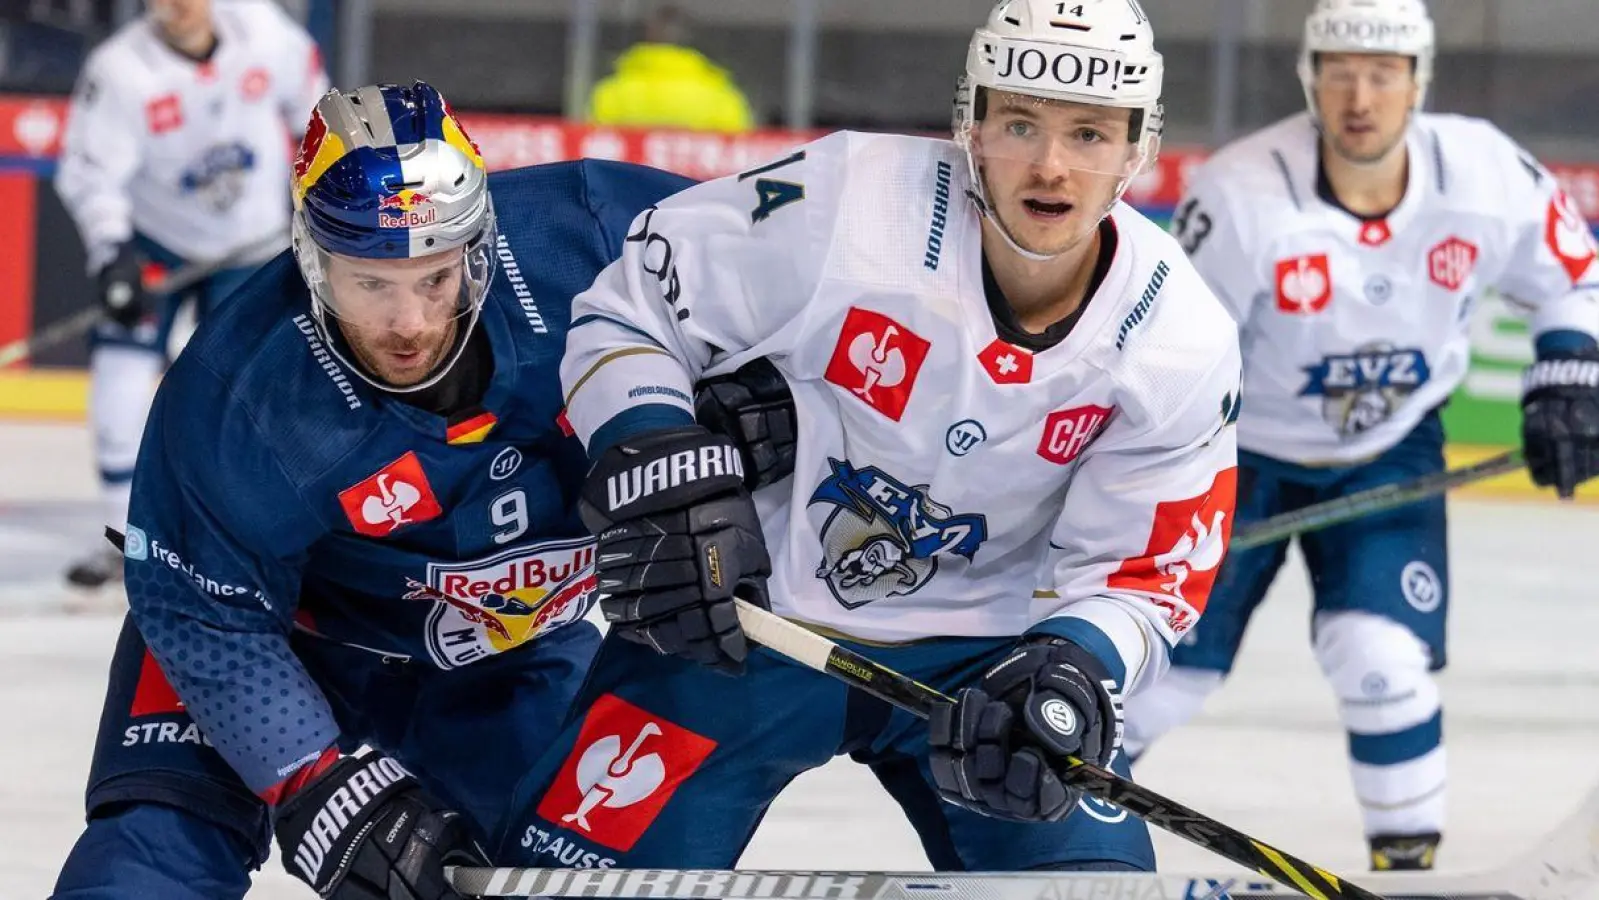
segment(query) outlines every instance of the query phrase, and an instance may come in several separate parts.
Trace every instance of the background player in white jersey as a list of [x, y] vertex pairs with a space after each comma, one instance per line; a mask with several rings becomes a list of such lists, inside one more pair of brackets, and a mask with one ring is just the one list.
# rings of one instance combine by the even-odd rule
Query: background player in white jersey
[[[528, 808], [501, 851], [531, 864], [731, 867], [775, 794], [792, 778], [845, 752], [869, 766], [916, 826], [932, 864], [941, 869], [1151, 868], [1147, 832], [1121, 839], [1100, 824], [1126, 812], [1079, 804], [1052, 762], [1065, 752], [1119, 767], [1120, 700], [1164, 671], [1169, 645], [1200, 613], [1231, 522], [1235, 452], [1231, 423], [1240, 371], [1235, 327], [1170, 238], [1118, 198], [1157, 150], [1162, 64], [1144, 13], [1129, 0], [1007, 0], [975, 34], [957, 96], [956, 142], [839, 132], [759, 169], [687, 189], [637, 219], [622, 255], [577, 301], [563, 365], [570, 421], [596, 461], [582, 496], [584, 521], [599, 534], [598, 579], [610, 632], [566, 732], [526, 782]], [[691, 384], [764, 357], [791, 385], [799, 428], [793, 476], [748, 495], [732, 445], [692, 423]], [[958, 697], [926, 725], [816, 673], [748, 647], [731, 603], [736, 588], [785, 616], [842, 636], [881, 661]]]
[[[125, 525], [132, 474], [145, 419], [179, 304], [191, 301], [199, 318], [240, 284], [255, 266], [287, 246], [291, 140], [297, 138], [328, 81], [311, 37], [272, 0], [235, 0], [213, 7], [212, 0], [147, 0], [147, 14], [125, 26], [90, 54], [73, 97], [55, 186], [80, 230], [106, 319], [91, 336], [89, 413], [108, 524], [120, 530]], [[91, 589], [121, 578], [121, 558], [96, 535], [94, 549], [66, 573], [71, 584]], [[228, 265], [176, 296], [152, 297], [144, 289], [162, 271], [226, 260]]]
[[[1433, 24], [1420, 0], [1321, 0], [1307, 21], [1300, 71], [1310, 109], [1223, 149], [1195, 174], [1173, 224], [1196, 266], [1241, 324], [1246, 401], [1240, 421], [1239, 519], [1244, 523], [1380, 484], [1409, 480], [1443, 468], [1443, 434], [1437, 411], [1466, 374], [1471, 304], [1491, 288], [1530, 308], [1538, 358], [1525, 380], [1523, 440], [1533, 479], [1566, 495], [1599, 470], [1599, 304], [1592, 289], [1599, 274], [1588, 228], [1549, 172], [1487, 121], [1419, 112], [1433, 71]], [[1430, 868], [1445, 820], [1445, 769], [1439, 691], [1430, 673], [1444, 666], [1447, 587], [1445, 501], [1440, 497], [1300, 537], [1315, 591], [1314, 652], [1338, 699], [1374, 868]], [[1195, 713], [1233, 664], [1247, 622], [1285, 558], [1287, 541], [1229, 556], [1203, 622], [1174, 652], [1172, 672], [1128, 706], [1128, 748], [1133, 753]]]

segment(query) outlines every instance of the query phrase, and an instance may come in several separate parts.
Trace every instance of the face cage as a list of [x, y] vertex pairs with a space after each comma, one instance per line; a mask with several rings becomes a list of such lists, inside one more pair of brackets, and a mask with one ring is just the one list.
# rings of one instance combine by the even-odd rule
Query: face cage
[[[982, 215], [994, 224], [996, 230], [1012, 251], [1026, 259], [1036, 262], [1046, 262], [1064, 254], [1065, 250], [1055, 254], [1042, 254], [1022, 248], [1001, 220], [992, 211], [980, 165], [973, 150], [972, 135], [976, 126], [975, 110], [976, 92], [986, 88], [969, 86], [964, 75], [957, 90], [958, 115], [953, 142], [964, 152], [968, 166], [969, 184], [967, 194]], [[1098, 227], [1124, 195], [1133, 180], [1158, 157], [1163, 113], [1158, 103], [1153, 108], [1145, 107], [1135, 162], [1129, 166], [1128, 173], [1119, 179], [1110, 199], [1094, 221], [1094, 228]]]
[[493, 206], [488, 205], [484, 228], [464, 248], [465, 271], [462, 283], [463, 297], [461, 311], [455, 318], [467, 318], [455, 335], [452, 349], [431, 374], [415, 385], [394, 386], [367, 372], [351, 354], [347, 357], [339, 348], [343, 340], [327, 320], [339, 318], [327, 296], [330, 289], [326, 277], [327, 252], [320, 247], [311, 236], [302, 212], [295, 212], [292, 222], [292, 245], [296, 259], [311, 296], [312, 322], [328, 351], [341, 363], [374, 388], [390, 393], [407, 394], [427, 389], [441, 381], [459, 360], [478, 320], [496, 269], [497, 226]]

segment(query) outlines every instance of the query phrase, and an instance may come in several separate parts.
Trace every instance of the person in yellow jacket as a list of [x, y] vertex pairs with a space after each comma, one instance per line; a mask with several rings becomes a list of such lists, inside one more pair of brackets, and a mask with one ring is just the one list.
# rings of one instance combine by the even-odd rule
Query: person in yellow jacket
[[746, 132], [754, 125], [748, 102], [727, 71], [687, 44], [687, 21], [675, 6], [662, 6], [646, 24], [644, 40], [620, 54], [614, 73], [599, 82], [590, 95], [589, 121], [598, 125], [677, 128], [703, 131]]

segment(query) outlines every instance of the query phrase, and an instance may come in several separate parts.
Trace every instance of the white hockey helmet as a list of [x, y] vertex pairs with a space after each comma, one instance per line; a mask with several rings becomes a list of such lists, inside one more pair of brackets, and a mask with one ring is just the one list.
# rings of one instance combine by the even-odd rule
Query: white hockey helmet
[[1435, 51], [1435, 27], [1423, 0], [1317, 0], [1316, 6], [1306, 21], [1303, 41], [1298, 63], [1298, 72], [1311, 116], [1319, 120], [1314, 94], [1317, 53], [1391, 54], [1410, 57], [1415, 60], [1414, 76], [1419, 89], [1414, 109], [1421, 110], [1432, 77]]
[[1122, 196], [1131, 180], [1157, 156], [1163, 121], [1161, 98], [1164, 66], [1161, 54], [1155, 50], [1153, 28], [1137, 0], [999, 0], [970, 42], [964, 73], [957, 84], [952, 123], [955, 142], [965, 151], [977, 200], [986, 213], [988, 203], [972, 141], [973, 133], [986, 111], [985, 88], [1038, 98], [1136, 110], [1128, 136], [1136, 143], [1135, 154], [1118, 184], [1111, 205]]

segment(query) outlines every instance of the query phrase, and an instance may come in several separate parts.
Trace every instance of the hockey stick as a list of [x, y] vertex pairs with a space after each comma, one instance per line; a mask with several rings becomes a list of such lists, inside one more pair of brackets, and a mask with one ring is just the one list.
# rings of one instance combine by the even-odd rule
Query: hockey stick
[[[464, 868], [447, 870], [454, 888], [465, 895], [483, 897], [610, 898], [617, 900], [766, 900], [1083, 900], [1292, 900], [1298, 896], [1282, 884], [1219, 874], [1204, 876], [1147, 873], [994, 873], [726, 871], [639, 869]], [[1570, 819], [1538, 842], [1535, 850], [1500, 868], [1459, 875], [1443, 875], [1429, 872], [1369, 874], [1364, 881], [1393, 900], [1592, 900], [1599, 897], [1599, 794], [1596, 790]]]
[[[262, 240], [246, 245], [219, 259], [197, 262], [183, 266], [145, 289], [148, 294], [159, 297], [182, 291], [223, 270], [265, 261], [278, 253], [286, 244], [287, 234], [280, 232]], [[98, 305], [93, 305], [47, 326], [34, 334], [0, 346], [0, 369], [33, 356], [47, 349], [84, 334], [102, 320], [105, 311]]]
[[[1230, 875], [1195, 876], [1119, 873], [911, 873], [502, 868], [459, 867], [447, 870], [453, 886], [463, 894], [482, 897], [613, 898], [617, 900], [772, 900], [1100, 900], [1289, 900], [1301, 894], [1324, 900], [1342, 897], [1372, 900], [1378, 896], [1100, 769], [1073, 759], [1066, 780], [1093, 796], [1116, 803], [1152, 823], [1268, 876], [1268, 881], [1242, 880]], [[1373, 873], [1362, 880], [1397, 900], [1599, 900], [1599, 791], [1594, 791], [1571, 818], [1538, 842], [1532, 852], [1499, 869], [1455, 876], [1427, 873]], [[823, 672], [922, 717], [941, 694], [784, 619], [739, 600], [740, 623], [752, 639], [812, 669]]]
[[1285, 513], [1241, 527], [1230, 540], [1230, 550], [1249, 549], [1282, 540], [1297, 534], [1317, 530], [1402, 506], [1484, 479], [1515, 471], [1523, 467], [1524, 459], [1521, 450], [1512, 450], [1471, 465], [1422, 477], [1404, 482], [1380, 486]]

